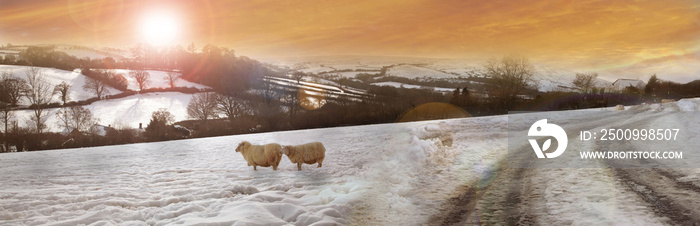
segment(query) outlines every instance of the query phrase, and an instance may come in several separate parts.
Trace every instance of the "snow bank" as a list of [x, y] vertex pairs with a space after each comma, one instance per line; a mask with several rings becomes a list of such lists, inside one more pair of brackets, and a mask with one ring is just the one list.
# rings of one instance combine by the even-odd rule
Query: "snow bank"
[[691, 98], [687, 99], [682, 99], [678, 101], [672, 102], [662, 103], [644, 104], [624, 107], [628, 110], [641, 111], [653, 111], [676, 112], [693, 112], [698, 110], [700, 105], [700, 98]]
[[700, 108], [699, 109], [700, 103], [700, 98], [697, 98], [693, 99], [682, 99], [674, 103], [678, 106], [678, 107], [680, 111], [689, 111], [687, 112], [694, 111], [698, 111]]

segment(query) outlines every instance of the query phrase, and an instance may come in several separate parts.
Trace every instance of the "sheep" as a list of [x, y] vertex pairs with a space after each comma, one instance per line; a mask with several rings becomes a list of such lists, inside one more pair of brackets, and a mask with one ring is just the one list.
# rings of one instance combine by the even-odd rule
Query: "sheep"
[[299, 171], [301, 171], [301, 167], [302, 163], [311, 164], [318, 163], [318, 167], [322, 167], [322, 163], [325, 157], [325, 148], [321, 142], [314, 142], [305, 144], [293, 146], [289, 145], [285, 145], [279, 153], [284, 154], [289, 158], [292, 163], [296, 163]]
[[256, 171], [258, 166], [265, 167], [273, 166], [273, 170], [277, 170], [279, 164], [282, 158], [281, 149], [282, 149], [281, 145], [276, 143], [272, 143], [264, 145], [253, 145], [246, 141], [242, 141], [238, 146], [235, 151], [241, 153], [248, 164], [248, 166], [253, 166]]

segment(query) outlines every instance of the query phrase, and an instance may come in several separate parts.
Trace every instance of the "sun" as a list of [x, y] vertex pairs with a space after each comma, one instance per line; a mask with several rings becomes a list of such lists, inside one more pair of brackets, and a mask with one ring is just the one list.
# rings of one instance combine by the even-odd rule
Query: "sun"
[[158, 11], [160, 12], [152, 12], [145, 15], [144, 16], [141, 22], [141, 32], [146, 42], [154, 46], [162, 46], [171, 44], [175, 40], [178, 35], [179, 31], [179, 23], [176, 16], [170, 12]]

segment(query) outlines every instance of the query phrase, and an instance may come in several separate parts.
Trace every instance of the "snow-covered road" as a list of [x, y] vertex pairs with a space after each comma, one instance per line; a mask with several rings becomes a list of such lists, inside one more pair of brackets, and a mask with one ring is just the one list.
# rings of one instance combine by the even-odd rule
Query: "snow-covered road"
[[[443, 208], [449, 210], [434, 216], [430, 222], [443, 225], [489, 224], [530, 225], [534, 224], [557, 225], [693, 225], [700, 223], [700, 213], [696, 210], [700, 202], [700, 170], [691, 165], [658, 167], [660, 161], [646, 160], [628, 160], [641, 163], [634, 167], [621, 167], [619, 163], [608, 160], [588, 161], [589, 165], [581, 166], [581, 159], [577, 159], [579, 152], [611, 150], [617, 151], [662, 150], [674, 147], [640, 142], [624, 141], [595, 141], [567, 147], [567, 152], [573, 152], [577, 155], [559, 156], [554, 167], [549, 167], [544, 163], [533, 158], [531, 147], [522, 147], [521, 153], [502, 163], [489, 186], [485, 187], [476, 184], [460, 187], [461, 194], [453, 197]], [[597, 131], [601, 128], [633, 129], [638, 128], [679, 128], [691, 137], [698, 137], [700, 118], [697, 114], [699, 99], [661, 105], [637, 106], [628, 111], [589, 114], [590, 118], [582, 117], [574, 112], [567, 112], [568, 118], [558, 118], [558, 123], [567, 124], [567, 133], [584, 130]], [[684, 153], [689, 158], [694, 154], [697, 140], [693, 138], [671, 146], [685, 146]], [[581, 138], [577, 135], [569, 137], [569, 144]], [[509, 163], [517, 162], [521, 168], [507, 167]], [[696, 162], [691, 159], [677, 164], [684, 164]]]
[[[306, 225], [310, 224], [389, 225], [484, 223], [489, 224], [667, 224], [695, 222], [700, 217], [690, 208], [698, 202], [698, 169], [648, 169], [658, 174], [638, 175], [634, 170], [605, 168], [606, 162], [596, 162], [602, 167], [574, 168], [517, 168], [508, 166], [508, 116], [471, 118], [280, 132], [89, 148], [0, 154], [0, 225], [62, 225], [93, 224], [164, 225], [168, 224], [207, 225]], [[256, 144], [275, 142], [282, 144], [300, 144], [315, 141], [323, 142], [327, 150], [323, 168], [305, 164], [300, 172], [285, 156], [277, 171], [267, 168], [252, 169], [233, 148], [243, 140]], [[577, 124], [572, 130], [596, 128], [617, 123], [621, 126], [656, 126], [657, 120], [673, 121], [662, 114], [628, 111], [614, 112], [607, 108], [568, 112], [556, 120]], [[700, 100], [693, 101], [669, 109], [698, 110]], [[698, 136], [697, 123], [678, 124]], [[572, 150], [596, 149], [594, 142], [589, 145], [574, 146]], [[686, 211], [675, 216], [666, 213], [673, 210]], [[667, 176], [664, 180], [654, 180], [653, 175]], [[667, 186], [674, 182], [684, 186]]]

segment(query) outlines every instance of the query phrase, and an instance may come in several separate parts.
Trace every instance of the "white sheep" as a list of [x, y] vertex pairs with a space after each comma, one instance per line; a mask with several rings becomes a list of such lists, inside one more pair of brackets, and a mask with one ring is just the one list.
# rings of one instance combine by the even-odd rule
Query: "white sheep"
[[279, 153], [284, 154], [289, 158], [292, 163], [296, 163], [299, 171], [301, 171], [301, 167], [302, 163], [311, 164], [318, 163], [318, 167], [322, 167], [322, 163], [325, 157], [325, 148], [321, 142], [312, 142], [314, 143], [309, 143], [295, 146], [285, 145]]
[[255, 171], [257, 166], [266, 167], [272, 166], [273, 170], [277, 170], [279, 164], [282, 158], [281, 150], [282, 146], [276, 143], [272, 143], [264, 145], [253, 145], [246, 141], [242, 141], [238, 146], [235, 151], [241, 153], [248, 164], [248, 166], [253, 166]]

